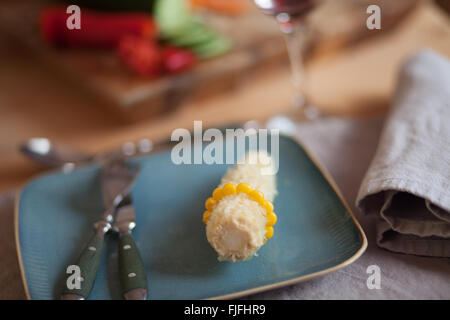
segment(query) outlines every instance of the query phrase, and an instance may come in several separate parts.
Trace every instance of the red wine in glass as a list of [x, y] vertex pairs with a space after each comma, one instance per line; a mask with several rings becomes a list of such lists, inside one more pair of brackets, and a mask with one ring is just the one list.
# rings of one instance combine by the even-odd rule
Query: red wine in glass
[[292, 80], [295, 91], [293, 102], [294, 112], [298, 118], [305, 119], [311, 119], [318, 116], [318, 110], [308, 104], [305, 98], [303, 80], [303, 66], [302, 59], [303, 41], [299, 41], [299, 35], [305, 36], [305, 24], [302, 18], [314, 8], [319, 1], [317, 0], [254, 0], [255, 4], [261, 9], [263, 13], [276, 17], [282, 31], [285, 35], [292, 71]]

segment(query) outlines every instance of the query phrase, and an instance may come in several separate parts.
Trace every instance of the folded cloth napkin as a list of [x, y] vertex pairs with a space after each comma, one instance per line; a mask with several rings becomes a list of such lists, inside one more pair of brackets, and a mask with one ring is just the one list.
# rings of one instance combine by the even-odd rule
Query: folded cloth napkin
[[430, 50], [423, 50], [407, 60], [401, 69], [391, 111], [384, 126], [375, 155], [359, 189], [356, 204], [365, 213], [377, 213], [381, 217], [377, 225], [377, 246], [396, 252], [428, 256], [450, 257], [450, 61]]

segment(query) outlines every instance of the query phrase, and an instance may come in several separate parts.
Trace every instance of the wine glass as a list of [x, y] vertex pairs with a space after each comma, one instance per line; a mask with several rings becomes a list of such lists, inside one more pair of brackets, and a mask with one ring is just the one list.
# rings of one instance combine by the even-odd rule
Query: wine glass
[[296, 120], [310, 120], [318, 117], [319, 113], [318, 109], [312, 106], [306, 99], [304, 85], [304, 72], [302, 60], [307, 28], [306, 30], [305, 16], [315, 7], [319, 0], [254, 0], [254, 2], [264, 13], [275, 17], [285, 38], [292, 72], [292, 82], [294, 89], [294, 93], [292, 100], [293, 109], [289, 114], [289, 118]]

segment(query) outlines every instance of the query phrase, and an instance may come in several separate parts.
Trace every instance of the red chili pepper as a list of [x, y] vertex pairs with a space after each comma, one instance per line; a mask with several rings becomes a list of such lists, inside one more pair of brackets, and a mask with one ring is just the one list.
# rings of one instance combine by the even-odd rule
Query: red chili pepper
[[163, 63], [161, 49], [155, 41], [143, 38], [132, 36], [126, 36], [119, 41], [118, 52], [119, 56], [125, 65], [127, 66], [132, 70], [143, 76], [156, 76], [162, 73], [163, 69]]
[[53, 6], [47, 8], [42, 11], [39, 19], [40, 30], [42, 35], [45, 40], [55, 45], [73, 47], [92, 47], [109, 48], [117, 46], [121, 38], [128, 35], [133, 35], [153, 39], [157, 38], [157, 29], [156, 24], [150, 15], [141, 13], [104, 13], [81, 8], [81, 29], [75, 29], [71, 30], [67, 28], [66, 22], [70, 15], [66, 13], [66, 7]]
[[172, 74], [180, 73], [189, 69], [195, 65], [196, 61], [196, 55], [192, 52], [188, 50], [171, 47], [166, 47], [163, 52], [163, 58], [164, 64], [166, 71]]

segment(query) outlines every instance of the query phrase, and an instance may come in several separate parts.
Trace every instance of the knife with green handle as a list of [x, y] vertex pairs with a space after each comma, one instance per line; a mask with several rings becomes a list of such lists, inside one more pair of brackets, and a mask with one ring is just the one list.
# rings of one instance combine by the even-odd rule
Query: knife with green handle
[[130, 300], [146, 300], [147, 296], [147, 280], [145, 267], [135, 241], [131, 233], [136, 225], [134, 208], [131, 202], [131, 196], [128, 196], [124, 202], [125, 204], [118, 209], [114, 221], [113, 230], [119, 232], [119, 273], [122, 290], [125, 299]]
[[137, 170], [130, 170], [125, 164], [122, 159], [114, 158], [116, 159], [108, 159], [103, 166], [101, 172], [101, 181], [104, 205], [107, 209], [103, 214], [98, 222], [95, 223], [95, 232], [85, 247], [74, 266], [79, 268], [79, 276], [76, 272], [67, 276], [63, 292], [60, 299], [67, 300], [83, 300], [88, 297], [94, 285], [95, 280], [100, 262], [105, 233], [112, 229], [112, 224], [117, 214], [123, 206], [129, 205], [129, 194], [138, 172]]

